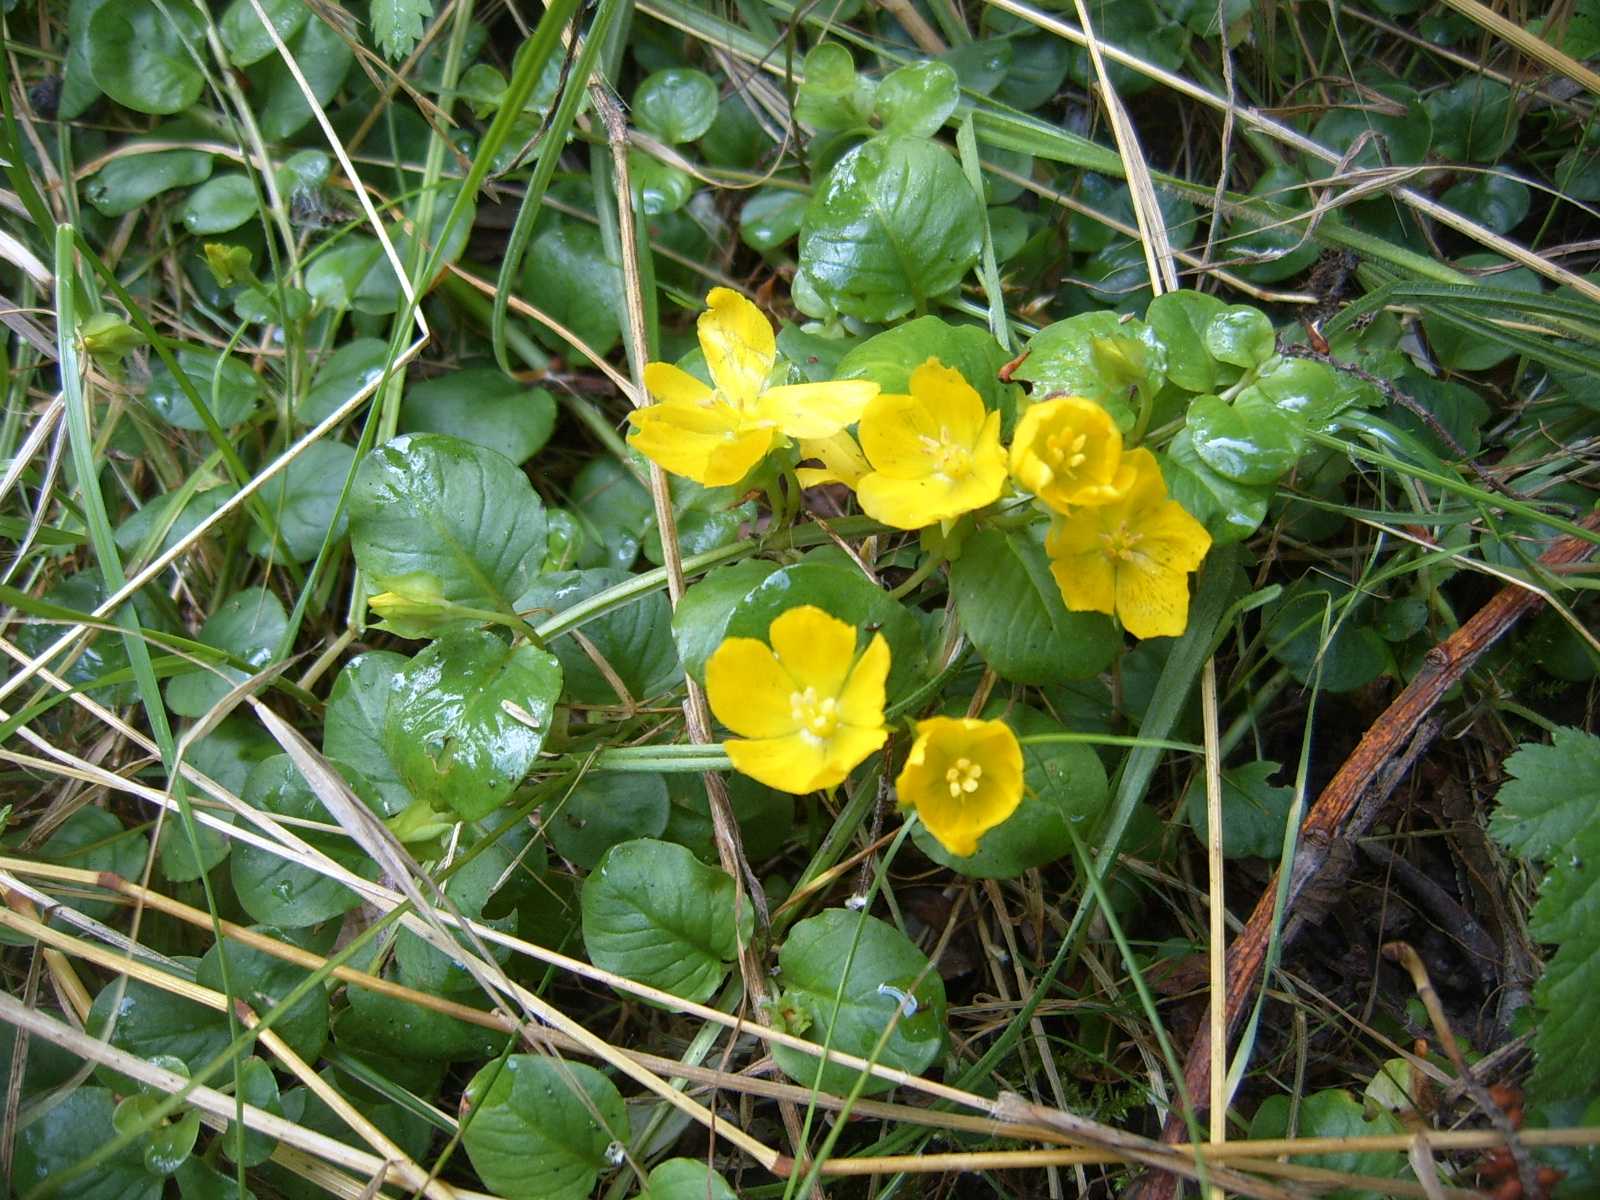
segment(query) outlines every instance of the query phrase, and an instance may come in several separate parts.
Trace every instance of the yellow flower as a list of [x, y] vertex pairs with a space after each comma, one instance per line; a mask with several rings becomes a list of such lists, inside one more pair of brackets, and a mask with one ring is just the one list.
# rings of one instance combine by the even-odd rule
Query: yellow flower
[[1011, 816], [1021, 801], [1023, 786], [1023, 760], [1019, 743], [1010, 728], [1002, 721], [934, 717], [917, 724], [917, 736], [896, 784], [900, 805], [913, 806], [929, 831], [951, 854], [965, 857], [977, 852], [979, 837]]
[[630, 412], [630, 444], [668, 471], [711, 487], [737, 483], [784, 438], [827, 438], [856, 422], [878, 388], [873, 382], [857, 380], [765, 387], [777, 357], [774, 333], [766, 317], [749, 299], [727, 288], [715, 288], [707, 296], [708, 308], [697, 321], [698, 339], [715, 387], [711, 388], [675, 365], [656, 361], [645, 365], [644, 382], [655, 403]]
[[802, 459], [818, 459], [824, 465], [820, 468], [798, 467], [796, 474], [801, 486], [807, 488], [830, 482], [841, 483], [854, 490], [862, 476], [872, 470], [855, 439], [846, 431], [842, 431], [828, 438], [818, 439], [803, 438], [798, 441]]
[[986, 411], [980, 397], [960, 373], [931, 358], [912, 372], [909, 395], [879, 395], [867, 405], [860, 422], [860, 443], [873, 470], [857, 481], [857, 497], [863, 511], [877, 520], [902, 529], [917, 529], [982, 507], [999, 498], [1006, 476], [1006, 460], [999, 436], [1000, 414]]
[[1010, 472], [1016, 481], [1055, 511], [1066, 513], [1070, 506], [1105, 504], [1117, 498], [1132, 484], [1133, 472], [1123, 461], [1121, 433], [1104, 407], [1081, 397], [1059, 396], [1027, 407], [1017, 425], [1010, 453]]
[[1053, 573], [1068, 610], [1115, 613], [1127, 630], [1140, 638], [1180, 635], [1186, 627], [1188, 604], [1187, 574], [1197, 568], [1212, 544], [1206, 529], [1169, 496], [1156, 458], [1145, 448], [1125, 452], [1124, 461], [1134, 474], [1127, 491], [1115, 501], [1096, 507], [1081, 507], [1056, 520], [1045, 542]]
[[890, 664], [889, 646], [880, 632], [857, 657], [857, 629], [808, 604], [787, 610], [769, 625], [769, 645], [753, 638], [726, 638], [706, 662], [707, 699], [718, 720], [740, 736], [722, 743], [735, 769], [777, 790], [798, 794], [835, 786], [887, 739], [884, 717], [885, 686]]

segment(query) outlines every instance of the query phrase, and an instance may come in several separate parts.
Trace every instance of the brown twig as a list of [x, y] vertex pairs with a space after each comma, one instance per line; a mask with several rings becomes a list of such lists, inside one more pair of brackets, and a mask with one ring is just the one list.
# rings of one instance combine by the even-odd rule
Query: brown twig
[[[1314, 804], [1303, 822], [1289, 877], [1284, 913], [1293, 913], [1297, 902], [1321, 876], [1338, 842], [1361, 831], [1349, 828], [1359, 805], [1371, 819], [1378, 805], [1362, 803], [1376, 789], [1380, 794], [1396, 785], [1403, 772], [1390, 770], [1398, 756], [1416, 757], [1429, 737], [1418, 738], [1430, 713], [1480, 656], [1521, 619], [1544, 603], [1541, 596], [1518, 585], [1503, 588], [1462, 626], [1426, 655], [1422, 668], [1371, 727]], [[1251, 1002], [1273, 933], [1279, 876], [1276, 871], [1263, 889], [1245, 927], [1229, 950], [1225, 1024], [1230, 1035]], [[1189, 1096], [1203, 1097], [1209, 1094], [1211, 1059], [1209, 1026], [1202, 1024], [1191, 1046], [1184, 1071]], [[1542, 566], [1560, 566], [1585, 560], [1595, 548], [1584, 538], [1566, 534], [1539, 559]], [[1176, 1182], [1169, 1174], [1149, 1177], [1135, 1194], [1143, 1200], [1171, 1200]], [[1165, 1142], [1178, 1142], [1186, 1131], [1181, 1115], [1170, 1115], [1161, 1134]], [[1600, 514], [1593, 514], [1581, 523], [1588, 529], [1600, 528]], [[1286, 944], [1294, 933], [1287, 920], [1282, 939]]]

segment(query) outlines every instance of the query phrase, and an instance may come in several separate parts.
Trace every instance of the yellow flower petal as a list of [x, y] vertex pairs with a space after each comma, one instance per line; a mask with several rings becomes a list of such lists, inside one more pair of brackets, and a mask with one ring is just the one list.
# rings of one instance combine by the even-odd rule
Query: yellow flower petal
[[776, 359], [775, 335], [768, 319], [750, 300], [732, 289], [715, 288], [707, 296], [708, 310], [697, 319], [697, 334], [711, 375], [718, 389], [729, 402], [741, 408], [753, 403], [761, 391]]
[[773, 621], [769, 629], [769, 640], [776, 657], [793, 680], [796, 691], [812, 688], [819, 699], [837, 701], [856, 657], [857, 630], [815, 606], [803, 605], [788, 610]]
[[829, 760], [825, 744], [800, 732], [786, 737], [755, 740], [729, 739], [722, 744], [735, 770], [777, 790], [799, 794], [838, 784], [845, 776], [831, 779], [835, 772]]
[[799, 687], [768, 646], [753, 638], [732, 637], [723, 640], [705, 664], [707, 698], [713, 713], [723, 725], [746, 738], [778, 738], [798, 732], [802, 725], [789, 698]]
[[822, 483], [837, 482], [854, 489], [862, 475], [870, 471], [870, 466], [855, 440], [848, 432], [841, 432], [827, 438], [799, 440], [801, 459], [819, 459], [823, 464], [822, 468], [797, 468], [797, 475], [802, 487], [808, 488]]
[[1010, 471], [1017, 482], [1057, 512], [1065, 512], [1072, 506], [1105, 504], [1119, 498], [1133, 482], [1136, 471], [1122, 463], [1122, 437], [1111, 417], [1102, 406], [1080, 397], [1060, 396], [1029, 406], [1018, 421], [1010, 453]]
[[928, 442], [937, 440], [939, 430], [930, 421], [925, 409], [909, 394], [880, 394], [867, 405], [860, 422], [859, 437], [861, 446], [874, 471], [897, 478], [913, 479], [925, 475], [927, 470], [925, 458]]
[[1189, 598], [1187, 573], [1165, 569], [1152, 560], [1136, 557], [1117, 566], [1115, 584], [1117, 616], [1125, 628], [1139, 638], [1179, 636], [1186, 628]]
[[944, 365], [936, 358], [930, 358], [915, 369], [910, 376], [909, 389], [935, 417], [939, 426], [948, 430], [950, 439], [968, 443], [976, 443], [988, 414], [980, 395], [958, 370]]
[[666, 404], [693, 405], [709, 405], [713, 400], [714, 392], [700, 380], [677, 366], [663, 362], [651, 362], [646, 365], [643, 375], [646, 389], [656, 402]]
[[854, 665], [838, 697], [838, 708], [842, 722], [857, 728], [882, 728], [886, 698], [886, 683], [891, 664], [889, 645], [882, 634], [874, 634], [868, 646]]
[[1095, 611], [1110, 615], [1116, 612], [1116, 572], [1111, 559], [1098, 552], [1060, 554], [1047, 542], [1047, 552], [1051, 554], [1050, 568], [1067, 609], [1074, 612]]
[[811, 781], [807, 791], [837, 786], [861, 763], [884, 745], [889, 733], [881, 724], [876, 728], [853, 726], [841, 726], [827, 744], [827, 770], [824, 775]]
[[739, 482], [769, 451], [778, 435], [771, 427], [744, 425], [735, 409], [724, 403], [692, 406], [674, 403], [652, 405], [632, 411], [628, 417], [633, 427], [627, 441], [641, 453], [671, 473], [689, 478], [706, 486], [723, 486]]
[[785, 434], [794, 438], [815, 439], [832, 437], [860, 420], [866, 406], [878, 392], [877, 383], [861, 380], [840, 381], [787, 385], [771, 388], [761, 394], [759, 404], [761, 415], [771, 421]]
[[976, 853], [981, 836], [1010, 817], [1020, 803], [1023, 789], [1023, 759], [1015, 734], [1002, 722], [959, 718], [937, 717], [918, 723], [916, 739], [896, 783], [900, 805], [913, 806], [930, 832], [950, 853], [964, 857]]

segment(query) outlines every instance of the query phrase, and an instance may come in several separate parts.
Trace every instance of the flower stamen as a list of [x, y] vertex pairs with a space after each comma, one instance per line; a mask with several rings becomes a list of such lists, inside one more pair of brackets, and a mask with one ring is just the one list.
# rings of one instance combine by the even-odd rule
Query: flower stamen
[[979, 781], [983, 775], [983, 768], [981, 764], [973, 763], [968, 757], [959, 757], [954, 764], [946, 770], [945, 777], [950, 796], [954, 798], [975, 793], [979, 787]]

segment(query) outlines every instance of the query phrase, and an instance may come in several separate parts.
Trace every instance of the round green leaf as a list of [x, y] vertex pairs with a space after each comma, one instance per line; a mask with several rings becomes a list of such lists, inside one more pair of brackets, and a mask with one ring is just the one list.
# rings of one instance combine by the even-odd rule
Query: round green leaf
[[[202, 644], [223, 650], [259, 669], [268, 663], [287, 630], [287, 616], [277, 596], [264, 588], [247, 588], [228, 597], [204, 623], [197, 638]], [[238, 668], [224, 667], [222, 675], [201, 671], [176, 676], [167, 682], [165, 694], [168, 706], [177, 715], [194, 718], [202, 716], [236, 684], [248, 677]]]
[[[531, 241], [522, 275], [526, 297], [578, 335], [596, 354], [605, 355], [620, 341], [619, 298], [622, 294], [621, 270], [606, 254], [603, 240], [598, 229], [570, 221], [555, 221]], [[564, 352], [575, 352], [555, 335], [535, 325], [536, 335], [550, 348]]]
[[746, 899], [735, 922], [735, 881], [722, 870], [700, 863], [687, 848], [668, 842], [641, 837], [612, 847], [586, 879], [582, 891], [582, 922], [584, 942], [590, 961], [604, 969], [695, 1002], [708, 1000], [719, 988], [738, 952], [738, 935], [749, 938], [754, 914]]
[[726, 635], [728, 623], [740, 601], [778, 568], [766, 560], [750, 559], [715, 569], [687, 589], [672, 614], [671, 625], [679, 656], [685, 670], [696, 680], [703, 683], [705, 663]]
[[716, 83], [704, 72], [688, 68], [671, 68], [654, 72], [643, 80], [635, 90], [631, 112], [634, 122], [642, 129], [673, 145], [695, 140], [707, 132], [718, 114], [718, 91]]
[[1027, 357], [1012, 377], [1032, 383], [1034, 397], [1064, 393], [1094, 400], [1105, 406], [1124, 431], [1132, 427], [1135, 413], [1128, 399], [1137, 391], [1146, 391], [1153, 396], [1167, 378], [1167, 352], [1156, 332], [1142, 321], [1121, 319], [1115, 312], [1084, 313], [1047, 326], [1029, 341]]
[[1426, 108], [1433, 125], [1433, 150], [1442, 159], [1455, 162], [1486, 163], [1495, 161], [1514, 144], [1518, 128], [1516, 106], [1510, 91], [1503, 83], [1476, 73], [1468, 73], [1455, 83], [1431, 94], [1426, 101]]
[[[280, 540], [274, 545], [259, 526], [252, 529], [248, 544], [251, 552], [266, 559], [285, 552], [296, 562], [306, 562], [316, 557], [334, 520], [341, 492], [355, 458], [354, 450], [344, 442], [322, 441], [313, 443], [258, 493], [276, 521]], [[339, 510], [333, 535], [335, 542], [344, 535], [349, 514]]]
[[[1293, 786], [1273, 786], [1267, 781], [1282, 768], [1277, 762], [1259, 761], [1222, 771], [1222, 838], [1224, 855], [1231, 858], [1247, 857], [1280, 858], [1287, 818], [1294, 799]], [[1205, 844], [1209, 839], [1208, 805], [1204, 774], [1198, 772], [1184, 795], [1187, 818], [1197, 837]]]
[[1206, 332], [1211, 320], [1226, 310], [1226, 304], [1211, 294], [1186, 289], [1167, 293], [1152, 300], [1144, 317], [1165, 348], [1168, 380], [1187, 391], [1199, 393], [1214, 392], [1238, 379], [1238, 372], [1215, 359], [1206, 346]]
[[964, 544], [961, 556], [951, 565], [950, 586], [962, 627], [987, 662], [1002, 677], [1015, 683], [1054, 684], [1093, 676], [1108, 666], [1121, 643], [1107, 615], [1066, 610], [1042, 548], [1024, 532], [983, 529], [973, 534]]
[[[343, 885], [279, 853], [240, 842], [230, 857], [230, 874], [240, 905], [257, 921], [290, 928], [307, 928], [358, 906], [360, 897]], [[274, 815], [316, 821], [325, 825], [335, 823], [286, 754], [276, 754], [254, 767], [240, 795], [253, 807]], [[300, 828], [295, 832], [314, 847], [363, 878], [377, 878], [377, 865], [357, 846], [344, 836]], [[357, 773], [342, 772], [355, 793], [375, 811], [380, 811], [376, 793]]]
[[390, 591], [421, 600], [440, 601], [508, 613], [544, 560], [546, 536], [543, 508], [527, 477], [505, 456], [444, 434], [403, 435], [374, 450], [359, 468], [349, 504], [353, 554], [375, 590]]
[[1218, 313], [1206, 324], [1203, 336], [1206, 349], [1211, 356], [1220, 362], [1247, 369], [1257, 367], [1273, 355], [1276, 349], [1276, 335], [1271, 322], [1259, 309], [1237, 304]]
[[[234, 66], [247, 67], [275, 52], [275, 46], [270, 33], [259, 17], [251, 0], [234, 0], [223, 13], [218, 32]], [[303, 0], [259, 0], [261, 10], [265, 13], [278, 37], [287, 42], [305, 22], [310, 10]]]
[[184, 5], [158, 5], [152, 0], [116, 0], [96, 8], [88, 22], [86, 54], [95, 81], [104, 93], [124, 106], [147, 114], [170, 114], [186, 109], [198, 100], [206, 84], [195, 55], [205, 58], [205, 48], [197, 13]]
[[794, 106], [794, 117], [810, 129], [820, 132], [854, 131], [864, 127], [872, 110], [875, 88], [874, 82], [858, 75], [850, 51], [840, 44], [832, 41], [819, 44], [808, 53], [803, 65], [804, 79], [797, 93]]
[[[238, 1094], [247, 1104], [279, 1116], [284, 1115], [277, 1080], [271, 1067], [259, 1057], [250, 1056], [237, 1065]], [[269, 1159], [280, 1141], [274, 1136], [253, 1130], [231, 1121], [220, 1142], [221, 1151], [231, 1160], [249, 1167], [257, 1166]]]
[[799, 262], [822, 298], [841, 312], [868, 321], [888, 321], [956, 288], [977, 260], [981, 250], [981, 203], [958, 165], [946, 150], [927, 139], [879, 136], [851, 150], [836, 163], [811, 200], [801, 232]]
[[[577, 631], [609, 665], [635, 702], [657, 697], [683, 680], [671, 631], [671, 608], [664, 593], [653, 592], [587, 621]], [[517, 610], [537, 622], [550, 615], [559, 614], [607, 588], [628, 582], [631, 576], [612, 567], [541, 575], [516, 602]], [[611, 683], [572, 634], [558, 637], [549, 647], [561, 662], [568, 698], [579, 703], [602, 705], [622, 702]]]
[[1302, 358], [1284, 357], [1266, 365], [1254, 384], [1242, 391], [1233, 403], [1237, 409], [1243, 401], [1245, 411], [1252, 411], [1258, 399], [1290, 417], [1297, 427], [1326, 428], [1336, 416], [1361, 398], [1363, 387], [1324, 363]]
[[[85, 1023], [86, 1030], [95, 1038], [107, 1038], [112, 1045], [145, 1060], [164, 1054], [176, 1058], [192, 1069], [201, 1066], [223, 1050], [229, 1042], [227, 1019], [223, 1014], [138, 980], [114, 978], [98, 992]], [[95, 1069], [96, 1078], [124, 1095], [138, 1089], [137, 1081], [101, 1065]]]
[[775, 250], [789, 242], [799, 233], [808, 201], [806, 193], [788, 188], [768, 187], [757, 190], [744, 204], [740, 212], [740, 235], [746, 245], [762, 253]]
[[[219, 425], [226, 429], [244, 422], [253, 414], [262, 397], [261, 379], [242, 362], [230, 355], [222, 359], [220, 372], [216, 370], [219, 356], [215, 351], [184, 347], [177, 350], [175, 360]], [[192, 431], [204, 431], [205, 427], [188, 396], [164, 363], [158, 362], [153, 368], [144, 401], [166, 424]]]
[[305, 426], [319, 424], [344, 404], [361, 389], [381, 377], [388, 358], [388, 345], [378, 338], [355, 338], [339, 347], [316, 371], [311, 388], [297, 408], [296, 419]]
[[[507, 932], [516, 931], [516, 917], [514, 913], [502, 918], [484, 919], [484, 909], [496, 891], [509, 881], [515, 866], [514, 851], [500, 842], [474, 848], [474, 856], [453, 873], [445, 884], [446, 895], [464, 918], [480, 921]], [[473, 976], [463, 965], [410, 930], [402, 929], [396, 938], [395, 953], [402, 980], [410, 987], [435, 995], [474, 989], [478, 986]], [[493, 950], [498, 957], [510, 954], [505, 948], [497, 946]], [[457, 850], [463, 852], [470, 847], [463, 842]]]
[[[76, 811], [58, 826], [34, 853], [40, 861], [100, 872], [112, 872], [126, 879], [138, 879], [148, 850], [148, 840], [144, 834], [125, 830], [115, 815], [101, 808], [86, 806]], [[81, 913], [103, 921], [113, 910], [112, 902], [88, 898], [84, 892], [92, 894], [98, 890], [72, 886], [70, 904]]]
[[1250, 407], [1231, 406], [1214, 395], [1196, 397], [1189, 407], [1186, 424], [1198, 457], [1219, 474], [1238, 483], [1266, 485], [1274, 482], [1296, 464], [1304, 446], [1289, 417], [1258, 396]]
[[[1013, 878], [1026, 871], [1060, 859], [1072, 853], [1072, 828], [1085, 840], [1106, 808], [1110, 793], [1105, 769], [1097, 754], [1087, 745], [1066, 743], [1023, 745], [1024, 795], [1016, 811], [1005, 822], [983, 834], [976, 853], [963, 857], [950, 854], [919, 821], [911, 835], [921, 852], [935, 861], [971, 878]], [[1036, 710], [999, 704], [984, 715], [1004, 718], [1019, 735], [1061, 733], [1065, 727]]]
[[104, 217], [119, 217], [142, 207], [156, 196], [168, 191], [201, 183], [211, 174], [213, 162], [211, 154], [197, 151], [169, 150], [134, 154], [112, 160], [100, 169], [83, 188], [83, 196]]
[[196, 527], [236, 494], [236, 489], [231, 485], [223, 485], [185, 495], [185, 489], [180, 488], [153, 498], [118, 526], [115, 535], [117, 547], [130, 555], [139, 552], [149, 538], [160, 530], [160, 535], [153, 544], [152, 554], [160, 555], [185, 539]]
[[504, 1043], [504, 1037], [436, 1011], [399, 998], [352, 986], [345, 993], [350, 1007], [336, 1018], [334, 1032], [340, 1047], [392, 1056], [398, 1046], [419, 1059], [442, 1062], [479, 1061], [497, 1056]]
[[533, 456], [548, 440], [556, 419], [555, 399], [546, 388], [530, 389], [493, 368], [476, 368], [448, 373], [408, 387], [399, 419], [401, 432], [447, 434], [498, 452], [519, 465]]
[[[1260, 227], [1242, 216], [1230, 226], [1231, 237], [1227, 245], [1227, 254], [1249, 260], [1229, 268], [1248, 280], [1258, 283], [1273, 283], [1301, 274], [1315, 262], [1319, 252], [1317, 244], [1307, 236], [1305, 228], [1294, 224]], [[1258, 179], [1250, 195], [1299, 212], [1307, 207], [1306, 177], [1294, 167], [1280, 164], [1269, 169]]]
[[[202, 959], [195, 974], [197, 984], [224, 992], [247, 1003], [259, 1017], [278, 1010], [284, 998], [302, 982], [310, 971], [250, 946], [227, 939], [213, 945]], [[272, 1028], [303, 1060], [316, 1061], [327, 1041], [329, 1006], [327, 989], [315, 985], [273, 1020]], [[286, 936], [282, 930], [271, 926], [257, 926], [256, 931], [280, 940]]]
[[641, 1193], [640, 1200], [737, 1200], [737, 1195], [723, 1177], [700, 1160], [688, 1158], [673, 1158], [658, 1164], [650, 1173], [646, 1189]]
[[323, 750], [327, 756], [351, 765], [373, 788], [381, 798], [380, 812], [388, 818], [405, 810], [413, 800], [389, 754], [383, 737], [395, 678], [407, 661], [402, 655], [388, 651], [370, 651], [350, 660], [337, 676], [324, 713]]
[[190, 233], [201, 235], [227, 232], [239, 227], [256, 215], [258, 202], [253, 183], [242, 173], [231, 172], [213, 177], [189, 195], [180, 213], [182, 221]]
[[1360, 611], [1348, 612], [1346, 605], [1352, 601], [1360, 605], [1360, 597], [1352, 598], [1349, 586], [1324, 576], [1306, 577], [1292, 585], [1268, 611], [1264, 626], [1268, 652], [1301, 683], [1309, 683], [1314, 676], [1321, 690], [1337, 693], [1353, 690], [1376, 679], [1390, 666], [1390, 654], [1376, 631], [1361, 622]]
[[612, 847], [638, 837], [658, 838], [666, 829], [670, 807], [666, 784], [659, 774], [596, 772], [585, 777], [547, 818], [545, 828], [552, 847], [560, 856], [585, 869], [593, 870]]
[[[287, 42], [289, 51], [318, 102], [327, 106], [338, 92], [355, 58], [343, 34], [330, 22], [314, 19], [306, 21]], [[281, 141], [292, 137], [313, 119], [313, 113], [295, 77], [282, 57], [275, 54], [250, 71], [255, 95], [264, 97], [257, 110], [262, 133], [268, 138]]]
[[959, 104], [960, 87], [956, 71], [947, 62], [923, 60], [895, 69], [879, 83], [876, 98], [876, 111], [883, 125], [884, 133], [892, 136], [931, 137], [939, 131]]
[[[20, 1196], [86, 1159], [94, 1149], [111, 1141], [114, 1135], [113, 1117], [116, 1101], [112, 1090], [85, 1085], [74, 1089], [49, 1106], [18, 1133], [11, 1182]], [[70, 1191], [75, 1200], [160, 1200], [167, 1180], [146, 1170], [140, 1145], [134, 1141], [73, 1180]]]
[[1532, 192], [1526, 184], [1500, 170], [1490, 172], [1474, 173], [1448, 189], [1441, 198], [1443, 203], [1499, 234], [1509, 233], [1525, 219], [1531, 207]]
[[1242, 484], [1216, 473], [1196, 452], [1190, 430], [1186, 427], [1176, 434], [1161, 457], [1162, 472], [1171, 496], [1207, 528], [1216, 546], [1239, 542], [1254, 532], [1265, 518], [1273, 492], [1271, 486]]
[[[1293, 1136], [1338, 1139], [1359, 1138], [1399, 1133], [1403, 1127], [1391, 1112], [1375, 1106], [1371, 1111], [1346, 1089], [1328, 1089], [1310, 1094], [1300, 1102], [1294, 1128], [1289, 1127], [1294, 1108], [1286, 1094], [1273, 1095], [1263, 1102], [1252, 1119], [1248, 1136], [1253, 1139]], [[1305, 1156], [1304, 1162], [1332, 1172], [1394, 1178], [1405, 1171], [1405, 1156], [1397, 1151], [1347, 1151]], [[1379, 1194], [1367, 1191], [1347, 1194], [1369, 1197]]]
[[[1432, 141], [1432, 122], [1419, 94], [1412, 88], [1402, 83], [1382, 83], [1369, 88], [1364, 98], [1349, 105], [1329, 110], [1317, 123], [1312, 132], [1312, 138], [1342, 157], [1365, 134], [1373, 134], [1347, 164], [1340, 160], [1338, 170], [1377, 170], [1400, 164], [1422, 163]], [[1323, 178], [1335, 170], [1334, 164], [1319, 160], [1311, 164], [1312, 173]]]
[[881, 631], [890, 647], [892, 661], [887, 690], [892, 698], [911, 688], [922, 675], [927, 659], [920, 628], [907, 610], [864, 577], [858, 569], [823, 561], [808, 561], [779, 569], [760, 582], [736, 604], [725, 634], [766, 640], [771, 622], [790, 608], [802, 605], [814, 605], [858, 629], [858, 643], [864, 646], [869, 639], [867, 630]]
[[[946, 1001], [943, 980], [922, 952], [898, 929], [861, 911], [830, 909], [793, 926], [779, 953], [780, 1003], [792, 1032], [801, 1032], [810, 1041], [864, 1058], [871, 1057], [890, 1021], [900, 1014], [876, 1062], [917, 1075], [933, 1063], [944, 1046]], [[858, 1072], [791, 1048], [774, 1045], [771, 1052], [780, 1069], [798, 1083], [841, 1095], [847, 1094], [856, 1083]], [[889, 1081], [870, 1076], [863, 1089], [864, 1095], [877, 1095], [893, 1086]]]
[[490, 1190], [511, 1200], [585, 1200], [608, 1165], [607, 1152], [612, 1143], [630, 1137], [626, 1109], [616, 1087], [599, 1071], [580, 1063], [519, 1054], [486, 1065], [469, 1083], [464, 1096], [463, 1143], [474, 1168]]
[[[140, 1146], [146, 1171], [155, 1176], [164, 1177], [175, 1174], [191, 1155], [199, 1133], [200, 1113], [190, 1109], [169, 1122], [163, 1121], [146, 1130], [135, 1144]], [[120, 1134], [131, 1133], [139, 1129], [154, 1109], [162, 1103], [164, 1097], [142, 1093], [126, 1097], [117, 1104], [112, 1117], [113, 1128]]]
[[[488, 632], [468, 630], [446, 634], [418, 654], [396, 675], [384, 729], [387, 751], [409, 792], [441, 811], [453, 811], [463, 820], [478, 820], [496, 810], [531, 768], [548, 731], [562, 684], [561, 666], [553, 655], [529, 645], [514, 646]], [[507, 701], [521, 711], [521, 721], [501, 707]]]

